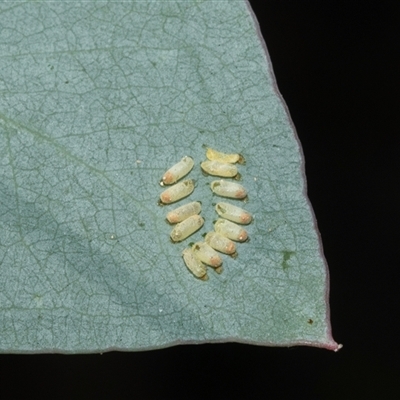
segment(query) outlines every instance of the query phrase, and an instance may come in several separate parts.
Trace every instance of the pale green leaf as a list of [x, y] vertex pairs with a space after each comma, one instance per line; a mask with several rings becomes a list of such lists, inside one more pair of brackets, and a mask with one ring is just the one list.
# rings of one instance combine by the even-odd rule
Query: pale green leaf
[[[0, 4], [0, 229], [0, 348], [2, 352], [91, 352], [118, 349], [132, 350], [158, 348], [180, 343], [231, 341], [283, 346], [306, 344], [337, 350], [338, 346], [331, 337], [327, 299], [327, 272], [312, 213], [306, 197], [302, 154], [287, 112], [276, 89], [270, 64], [249, 8], [244, 1], [81, 1], [67, 2], [4, 2]], [[226, 152], [242, 152], [248, 163], [240, 169], [250, 200], [241, 206], [254, 214], [254, 221], [248, 228], [251, 241], [240, 245], [237, 259], [224, 257], [224, 271], [220, 276], [210, 271], [207, 283], [194, 278], [185, 267], [180, 254], [190, 241], [200, 240], [217, 216], [212, 204], [218, 200], [209, 189], [211, 178], [201, 175], [199, 164], [205, 157], [203, 143]], [[161, 189], [158, 183], [163, 172], [185, 155], [191, 155], [197, 164], [189, 176], [197, 180], [197, 188], [189, 199], [202, 201], [205, 227], [188, 240], [174, 246], [169, 240], [170, 227], [164, 220], [168, 208], [156, 205]]]

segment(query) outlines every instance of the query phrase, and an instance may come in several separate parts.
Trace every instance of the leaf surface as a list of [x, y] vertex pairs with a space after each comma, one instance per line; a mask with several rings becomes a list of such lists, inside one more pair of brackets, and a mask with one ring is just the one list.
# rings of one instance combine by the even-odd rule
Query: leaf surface
[[[112, 349], [133, 350], [161, 348], [175, 344], [231, 341], [282, 346], [305, 344], [338, 350], [331, 336], [327, 298], [327, 271], [312, 212], [305, 193], [302, 153], [286, 108], [276, 88], [270, 62], [247, 2], [187, 1], [148, 1], [134, 2], [95, 1], [2, 3], [0, 7], [0, 158], [2, 178], [0, 184], [0, 348], [2, 352], [98, 352]], [[214, 226], [216, 197], [208, 187], [213, 178], [202, 176], [199, 165], [205, 158], [204, 144], [225, 152], [240, 152], [248, 162], [239, 168], [250, 198], [246, 204], [235, 202], [253, 214], [254, 222], [247, 227], [251, 241], [238, 245], [238, 258], [224, 257], [224, 271], [220, 276], [210, 270], [208, 282], [199, 281], [188, 272], [181, 257], [182, 250]], [[176, 206], [160, 207], [157, 202], [162, 189], [158, 183], [164, 171], [186, 155], [192, 156], [197, 164], [188, 177], [196, 179], [197, 187], [187, 200], [203, 202], [204, 228], [181, 243], [172, 244], [169, 239], [170, 226], [165, 222], [165, 213]]]

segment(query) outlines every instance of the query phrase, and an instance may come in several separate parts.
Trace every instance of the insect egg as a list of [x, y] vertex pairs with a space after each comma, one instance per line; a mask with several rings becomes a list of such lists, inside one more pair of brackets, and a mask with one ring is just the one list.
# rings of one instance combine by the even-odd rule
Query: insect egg
[[239, 207], [223, 202], [217, 203], [215, 208], [217, 213], [222, 217], [231, 221], [241, 224], [249, 224], [252, 220], [252, 215], [246, 211]]
[[217, 181], [212, 181], [210, 186], [212, 191], [219, 196], [232, 198], [239, 199], [243, 199], [247, 197], [247, 192], [245, 188], [241, 185], [237, 183], [223, 180], [215, 180]]
[[207, 243], [203, 242], [196, 242], [192, 247], [192, 249], [195, 255], [199, 260], [208, 265], [209, 265], [214, 268], [220, 267], [222, 263], [222, 259], [218, 253], [210, 246]]
[[162, 185], [168, 185], [172, 184], [176, 182], [180, 179], [188, 174], [194, 166], [194, 162], [192, 158], [188, 156], [184, 156], [180, 161], [165, 172], [160, 183]]
[[245, 164], [245, 160], [243, 156], [239, 154], [228, 154], [220, 152], [211, 148], [207, 148], [206, 152], [206, 156], [208, 160], [215, 161], [213, 160], [218, 161], [223, 163], [227, 163], [234, 164], [234, 163]]
[[190, 179], [178, 183], [170, 187], [161, 193], [160, 198], [161, 202], [165, 204], [169, 204], [177, 201], [189, 195], [193, 192], [195, 185], [194, 180]]
[[240, 226], [230, 221], [223, 219], [219, 219], [215, 222], [214, 227], [215, 231], [228, 238], [235, 241], [243, 242], [248, 239], [248, 235], [247, 231]]
[[191, 235], [202, 227], [204, 223], [204, 219], [198, 215], [192, 215], [186, 219], [176, 225], [172, 231], [171, 230], [170, 236], [173, 242], [178, 242], [182, 241]]
[[193, 215], [199, 214], [201, 211], [201, 203], [199, 202], [191, 202], [186, 204], [168, 212], [166, 217], [168, 221], [170, 224], [174, 224], [180, 222]]
[[187, 267], [193, 274], [195, 276], [200, 279], [204, 280], [208, 280], [206, 265], [203, 264], [194, 254], [192, 249], [191, 248], [187, 248], [182, 251], [182, 256]]
[[236, 166], [232, 164], [224, 163], [217, 161], [212, 161], [208, 160], [201, 163], [201, 167], [203, 171], [210, 175], [224, 177], [235, 177], [238, 173], [237, 167]]
[[205, 237], [205, 242], [210, 245], [214, 249], [223, 253], [233, 255], [236, 251], [236, 244], [226, 237], [216, 232], [208, 232], [206, 236]]

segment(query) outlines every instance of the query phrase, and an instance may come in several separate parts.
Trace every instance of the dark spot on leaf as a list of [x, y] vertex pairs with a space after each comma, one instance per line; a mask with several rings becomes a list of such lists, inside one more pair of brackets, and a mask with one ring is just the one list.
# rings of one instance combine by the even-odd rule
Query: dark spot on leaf
[[307, 323], [311, 325], [312, 325], [314, 321], [310, 318], [311, 319], [308, 319]]
[[283, 260], [281, 264], [283, 269], [285, 270], [289, 268], [288, 261], [289, 261], [291, 257], [295, 252], [291, 251], [284, 251], [282, 252], [283, 256]]

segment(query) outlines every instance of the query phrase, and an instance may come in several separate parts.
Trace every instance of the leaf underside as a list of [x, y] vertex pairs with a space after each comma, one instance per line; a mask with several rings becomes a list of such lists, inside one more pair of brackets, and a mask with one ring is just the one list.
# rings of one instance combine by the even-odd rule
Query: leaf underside
[[[81, 2], [24, 2], [0, 4], [0, 158], [2, 175], [0, 195], [0, 352], [55, 352], [74, 353], [153, 349], [177, 344], [233, 341], [274, 346], [310, 345], [336, 350], [340, 347], [332, 340], [329, 318], [327, 269], [311, 208], [306, 197], [301, 150], [291, 120], [276, 87], [269, 59], [247, 2], [185, 1]], [[221, 199], [211, 193], [209, 183], [216, 178], [203, 176], [198, 164], [205, 159], [204, 144], [223, 151], [243, 154], [247, 164], [238, 167], [249, 196], [248, 202], [231, 201], [252, 213], [255, 221], [247, 227], [251, 241], [238, 245], [238, 258], [224, 257], [224, 271], [219, 275], [209, 270], [209, 281], [197, 280], [185, 267], [180, 253], [190, 242], [202, 240], [202, 234], [211, 230], [217, 215], [213, 207]], [[157, 203], [162, 189], [158, 183], [164, 171], [188, 154], [195, 160], [195, 167], [187, 177], [196, 180], [196, 188], [186, 201], [202, 201], [204, 228], [182, 242], [173, 245], [169, 239], [170, 227], [165, 220], [166, 213], [185, 201], [161, 208]]]

